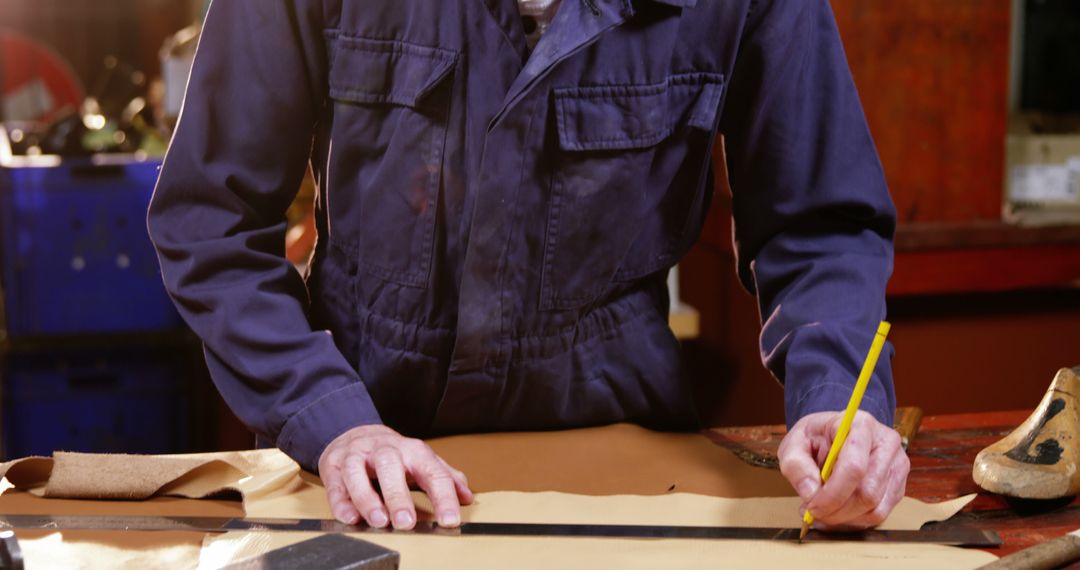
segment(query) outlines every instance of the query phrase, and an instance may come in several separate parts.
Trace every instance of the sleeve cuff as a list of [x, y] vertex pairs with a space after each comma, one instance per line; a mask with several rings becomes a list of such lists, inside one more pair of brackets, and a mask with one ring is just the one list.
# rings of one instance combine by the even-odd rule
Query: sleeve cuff
[[277, 446], [284, 452], [295, 460], [306, 470], [317, 473], [319, 459], [326, 446], [334, 439], [343, 433], [357, 426], [381, 423], [381, 419], [363, 383], [357, 382], [326, 394], [307, 405], [295, 414], [284, 424], [277, 441]]
[[[786, 392], [785, 399], [787, 426], [789, 430], [800, 418], [813, 413], [828, 411], [845, 411], [854, 387], [854, 382], [845, 383], [828, 380], [813, 385], [800, 393]], [[886, 405], [881, 383], [876, 374], [871, 380], [858, 409], [868, 412], [883, 425], [893, 426], [895, 410]]]

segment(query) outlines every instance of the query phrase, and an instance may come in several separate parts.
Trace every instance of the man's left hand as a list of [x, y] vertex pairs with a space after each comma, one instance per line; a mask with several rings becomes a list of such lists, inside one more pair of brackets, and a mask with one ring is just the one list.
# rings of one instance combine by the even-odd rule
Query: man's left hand
[[778, 451], [781, 472], [787, 478], [815, 519], [814, 527], [824, 530], [855, 530], [873, 527], [883, 522], [904, 495], [910, 462], [901, 445], [900, 437], [891, 427], [883, 425], [868, 413], [859, 410], [827, 482], [822, 487], [820, 472], [842, 419], [842, 412], [822, 412], [810, 414], [799, 420], [784, 438]]

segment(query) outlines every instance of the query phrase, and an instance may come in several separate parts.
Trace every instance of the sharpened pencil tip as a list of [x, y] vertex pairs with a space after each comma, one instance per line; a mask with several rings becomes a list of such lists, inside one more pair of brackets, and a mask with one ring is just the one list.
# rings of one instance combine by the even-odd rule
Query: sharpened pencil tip
[[809, 530], [809, 525], [804, 522], [802, 525], [799, 536], [799, 543], [802, 544]]

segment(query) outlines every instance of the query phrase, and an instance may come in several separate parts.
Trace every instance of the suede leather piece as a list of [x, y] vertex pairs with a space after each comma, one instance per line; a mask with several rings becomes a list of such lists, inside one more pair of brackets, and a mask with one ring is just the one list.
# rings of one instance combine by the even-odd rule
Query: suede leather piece
[[281, 451], [274, 449], [175, 455], [141, 455], [56, 452], [52, 458], [33, 457], [0, 464], [0, 477], [5, 477], [13, 488], [46, 498], [112, 500], [141, 500], [156, 496], [173, 496], [200, 499], [231, 492], [238, 493], [247, 500], [290, 493], [305, 484], [299, 466]]

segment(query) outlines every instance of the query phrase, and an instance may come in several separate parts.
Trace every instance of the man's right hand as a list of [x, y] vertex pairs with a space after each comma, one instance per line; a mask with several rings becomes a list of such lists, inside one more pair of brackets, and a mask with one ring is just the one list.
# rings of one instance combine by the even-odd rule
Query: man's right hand
[[[333, 440], [324, 450], [319, 461], [319, 469], [331, 509], [337, 519], [346, 524], [356, 524], [361, 517], [372, 527], [381, 528], [391, 523], [395, 529], [412, 529], [416, 522], [416, 513], [410, 492], [410, 485], [416, 485], [430, 497], [439, 526], [454, 527], [460, 524], [460, 505], [472, 503], [473, 497], [464, 474], [448, 465], [423, 441], [406, 437], [383, 425], [367, 425], [351, 429]], [[381, 496], [372, 483], [377, 480]]]

